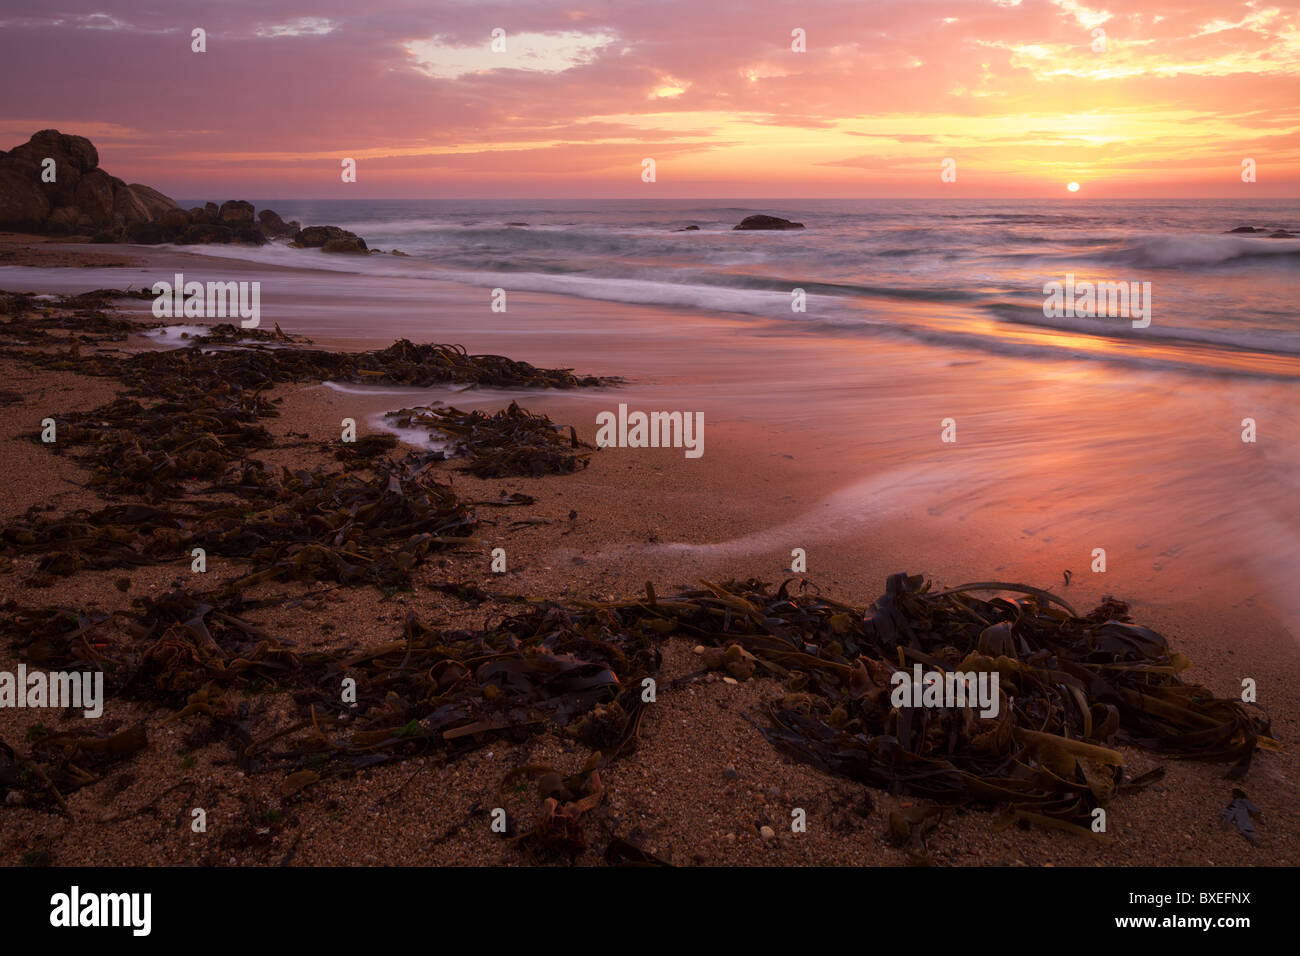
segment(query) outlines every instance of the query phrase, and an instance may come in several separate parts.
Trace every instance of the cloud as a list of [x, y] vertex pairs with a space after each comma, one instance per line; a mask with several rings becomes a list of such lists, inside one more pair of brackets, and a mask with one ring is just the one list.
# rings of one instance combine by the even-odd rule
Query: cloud
[[485, 37], [483, 42], [471, 44], [453, 44], [439, 36], [426, 40], [414, 40], [407, 43], [406, 48], [422, 72], [437, 79], [455, 79], [467, 74], [488, 72], [496, 70], [516, 70], [547, 73], [560, 73], [580, 65], [593, 62], [602, 50], [618, 40], [611, 32], [586, 34], [575, 31], [549, 33], [523, 33], [512, 36], [502, 33], [494, 45], [492, 36]]
[[[1010, 190], [1059, 179], [1074, 152], [1098, 163], [1090, 184], [1112, 169], [1132, 186], [1178, 182], [1180, 171], [1223, 165], [1226, 151], [1255, 156], [1270, 174], [1260, 187], [1300, 183], [1294, 135], [1300, 131], [1300, 9], [1243, 0], [884, 0], [868, 5], [812, 0], [660, 0], [645, 4], [618, 0], [440, 0], [434, 6], [389, 0], [268, 0], [254, 4], [213, 4], [199, 0], [118, 0], [108, 9], [98, 0], [6, 0], [0, 33], [0, 81], [22, 113], [0, 124], [11, 146], [42, 126], [94, 134], [106, 167], [117, 175], [199, 194], [203, 176], [282, 184], [311, 196], [333, 186], [339, 156], [367, 157], [372, 173], [358, 189], [453, 191], [485, 162], [500, 177], [513, 165], [520, 183], [563, 178], [565, 152], [572, 154], [571, 189], [624, 181], [626, 155], [664, 157], [658, 182], [803, 183], [862, 191], [916, 167], [929, 190], [935, 151], [960, 157], [963, 173], [1016, 171]], [[189, 35], [195, 25], [207, 30], [207, 53], [191, 53]], [[795, 27], [806, 32], [807, 52], [790, 49]], [[1097, 27], [1106, 31], [1106, 52], [1091, 49]], [[505, 50], [492, 51], [492, 30], [505, 30]]]

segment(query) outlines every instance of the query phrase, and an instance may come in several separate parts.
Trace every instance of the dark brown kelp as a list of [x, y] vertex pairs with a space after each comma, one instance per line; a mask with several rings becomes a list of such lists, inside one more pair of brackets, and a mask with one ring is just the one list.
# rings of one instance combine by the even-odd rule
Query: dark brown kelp
[[[646, 605], [644, 613], [672, 622], [678, 632], [730, 646], [705, 664], [744, 668], [752, 665], [786, 682], [789, 693], [771, 707], [765, 735], [782, 750], [817, 767], [890, 790], [951, 802], [1004, 803], [1029, 819], [1048, 820], [1089, 832], [1090, 810], [1108, 803], [1121, 777], [1122, 758], [1113, 746], [1122, 743], [1181, 757], [1233, 762], [1232, 776], [1242, 775], [1269, 723], [1239, 702], [1217, 698], [1206, 688], [1182, 683], [1177, 673], [1188, 665], [1157, 633], [1128, 623], [1117, 601], [1085, 619], [1057, 607], [1048, 593], [1019, 585], [994, 585], [992, 589], [1024, 592], [1018, 600], [974, 598], [981, 584], [934, 593], [922, 578], [898, 574], [889, 579], [886, 592], [867, 612], [813, 595], [790, 596], [784, 586], [774, 594], [753, 581], [738, 588], [714, 587]], [[894, 708], [890, 702], [891, 674], [917, 664], [942, 672], [998, 672], [1003, 701], [998, 717], [983, 719], [970, 708]]]
[[[658, 673], [658, 640], [671, 633], [707, 643], [703, 664], [743, 678], [761, 674], [785, 681], [787, 693], [772, 703], [763, 733], [780, 749], [821, 769], [885, 789], [950, 803], [1009, 806], [1020, 818], [1089, 833], [1092, 808], [1108, 805], [1122, 779], [1121, 744], [1184, 757], [1235, 762], [1234, 775], [1242, 774], [1269, 724], [1254, 712], [1177, 677], [1186, 664], [1156, 632], [1127, 623], [1115, 602], [1086, 619], [1058, 609], [1031, 587], [1018, 600], [974, 598], [969, 587], [933, 593], [921, 578], [898, 574], [870, 610], [751, 581], [633, 602], [577, 606], [535, 605], [482, 631], [437, 631], [408, 616], [401, 640], [359, 653], [296, 653], [235, 616], [178, 591], [162, 601], [137, 601], [138, 612], [95, 622], [59, 609], [11, 610], [5, 623], [31, 638], [18, 646], [24, 657], [48, 667], [103, 666], [120, 692], [187, 703], [184, 713], [206, 713], [239, 741], [240, 765], [251, 771], [279, 767], [321, 775], [436, 751], [452, 754], [501, 736], [517, 739], [549, 728], [583, 741], [598, 754], [577, 779], [555, 779], [552, 768], [519, 768], [545, 791], [544, 843], [571, 849], [581, 837], [580, 817], [600, 798], [598, 770], [633, 742], [645, 712], [639, 682]], [[890, 675], [917, 662], [930, 669], [999, 672], [1003, 705], [997, 717], [981, 718], [970, 708], [896, 708], [890, 702]], [[255, 676], [294, 689], [306, 712], [300, 724], [259, 739], [235, 717], [220, 688]], [[356, 706], [341, 702], [339, 689], [347, 676], [357, 681]]]
[[261, 581], [297, 578], [337, 580], [344, 583], [371, 583], [387, 587], [406, 585], [411, 570], [430, 552], [471, 542], [477, 523], [471, 508], [415, 458], [399, 463], [384, 460], [373, 464], [374, 478], [350, 472], [267, 470], [257, 465], [231, 466], [208, 491], [230, 495], [230, 501], [187, 500], [159, 507], [142, 504], [120, 505], [55, 518], [33, 513], [0, 526], [0, 554], [42, 554], [39, 571], [67, 576], [83, 568], [102, 569], [188, 560], [193, 548], [250, 563], [250, 572], [224, 586], [231, 593]]
[[571, 426], [567, 437], [548, 417], [531, 413], [512, 401], [508, 408], [494, 413], [431, 406], [405, 409], [386, 415], [388, 420], [401, 427], [420, 427], [450, 439], [454, 456], [468, 458], [462, 469], [482, 478], [570, 473], [587, 465], [593, 447], [580, 441]]

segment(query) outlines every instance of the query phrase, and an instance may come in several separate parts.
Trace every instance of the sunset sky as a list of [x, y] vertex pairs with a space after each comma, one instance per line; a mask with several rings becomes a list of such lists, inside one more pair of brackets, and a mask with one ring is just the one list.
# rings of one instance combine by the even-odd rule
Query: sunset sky
[[[1300, 0], [934, 0], [799, 2], [715, 0], [463, 2], [184, 0], [5, 0], [0, 6], [0, 147], [7, 149], [50, 127], [91, 137], [108, 172], [179, 197], [485, 197], [1066, 196], [1072, 180], [1086, 196], [1300, 196]], [[340, 182], [341, 158], [358, 160], [358, 182]], [[191, 30], [205, 29], [207, 52], [191, 53]], [[1258, 182], [1240, 181], [1246, 156], [1258, 163]], [[641, 182], [642, 159], [655, 158], [657, 182]], [[956, 183], [939, 180], [945, 158], [956, 160]], [[505, 53], [490, 50], [493, 28], [505, 30]], [[806, 53], [790, 49], [796, 28], [806, 34]], [[1105, 52], [1094, 52], [1096, 29], [1104, 30]]]

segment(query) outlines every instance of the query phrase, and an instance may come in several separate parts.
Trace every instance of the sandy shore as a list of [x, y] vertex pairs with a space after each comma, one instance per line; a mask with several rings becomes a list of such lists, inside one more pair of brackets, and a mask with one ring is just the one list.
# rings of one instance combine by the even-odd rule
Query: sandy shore
[[[444, 465], [448, 477], [470, 498], [522, 490], [538, 503], [488, 517], [479, 547], [453, 552], [419, 570], [415, 592], [392, 598], [358, 588], [324, 595], [312, 611], [259, 610], [253, 621], [306, 647], [364, 646], [391, 640], [407, 609], [436, 624], [476, 626], [500, 606], [469, 607], [429, 587], [472, 580], [491, 592], [591, 599], [635, 596], [649, 579], [661, 593], [707, 578], [787, 578], [792, 548], [807, 549], [809, 578], [835, 597], [866, 606], [894, 571], [922, 572], [945, 584], [994, 578], [1050, 587], [1083, 612], [1109, 594], [1131, 602], [1135, 621], [1163, 632], [1195, 666], [1188, 676], [1226, 697], [1252, 676], [1280, 741], [1296, 739], [1297, 599], [1286, 585], [1296, 561], [1294, 392], [1280, 383], [1203, 380], [1194, 391], [1134, 370], [1082, 362], [1045, 364], [886, 340], [800, 335], [777, 324], [536, 294], [512, 294], [506, 314], [490, 312], [488, 291], [397, 275], [380, 280], [133, 247], [62, 247], [22, 242], [0, 245], [0, 288], [46, 292], [147, 285], [178, 270], [196, 278], [261, 278], [264, 321], [333, 349], [387, 346], [397, 335], [629, 380], [623, 388], [530, 394], [521, 403], [594, 439], [596, 413], [617, 408], [702, 410], [706, 423], [704, 456], [688, 460], [680, 449], [603, 449], [576, 475], [480, 482]], [[503, 805], [525, 820], [535, 799], [495, 793], [502, 775], [524, 762], [577, 770], [587, 752], [557, 736], [486, 748], [449, 765], [425, 757], [281, 797], [273, 774], [244, 778], [222, 747], [185, 748], [186, 723], [112, 700], [105, 719], [147, 725], [151, 748], [70, 797], [71, 818], [7, 807], [0, 861], [14, 865], [35, 849], [56, 863], [425, 864], [526, 862], [489, 831], [483, 808]], [[905, 864], [886, 834], [888, 811], [910, 802], [785, 761], [745, 719], [782, 691], [774, 682], [723, 683], [719, 678], [660, 692], [635, 753], [616, 762], [606, 778], [605, 826], [677, 864]], [[1108, 846], [1049, 830], [1002, 826], [997, 812], [953, 811], [926, 839], [937, 864], [1295, 864], [1300, 816], [1292, 801], [1297, 769], [1292, 753], [1260, 753], [1242, 785], [1223, 779], [1223, 765], [1167, 761], [1126, 749], [1129, 778], [1164, 763], [1165, 779], [1113, 803]], [[48, 412], [95, 408], [114, 397], [114, 381], [22, 368], [6, 358], [0, 370], [20, 400], [5, 408], [0, 439], [11, 475], [0, 491], [5, 516], [42, 504], [62, 510], [100, 506], [76, 464], [22, 439]], [[463, 408], [504, 406], [507, 393], [318, 387], [280, 388], [281, 416], [266, 422], [274, 436], [335, 440], [344, 417], [373, 432], [383, 411], [438, 399]], [[181, 577], [181, 566], [137, 569], [125, 594], [113, 585], [122, 572], [81, 573], [50, 590], [23, 588], [23, 560], [0, 578], [0, 600], [116, 609]], [[1263, 810], [1258, 847], [1219, 822], [1236, 784]], [[699, 668], [689, 644], [667, 642], [661, 687]], [[34, 720], [27, 710], [0, 710], [0, 737], [18, 747]], [[1237, 423], [1247, 414], [1269, 423], [1269, 441], [1242, 447]], [[210, 832], [195, 835], [183, 821], [195, 805], [206, 808]], [[488, 552], [505, 547], [509, 573], [488, 574]], [[1107, 573], [1089, 573], [1093, 547], [1107, 549]], [[957, 419], [957, 444], [939, 442], [944, 417]], [[807, 811], [807, 833], [790, 834], [791, 809]], [[518, 511], [551, 523], [510, 527]], [[270, 814], [249, 840], [229, 836]], [[266, 593], [299, 595], [303, 587], [274, 585]], [[6, 640], [0, 670], [17, 668]]]

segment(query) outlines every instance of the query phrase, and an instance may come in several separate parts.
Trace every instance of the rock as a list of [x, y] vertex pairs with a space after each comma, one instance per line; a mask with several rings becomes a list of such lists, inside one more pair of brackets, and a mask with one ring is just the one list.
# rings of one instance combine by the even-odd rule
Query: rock
[[[50, 129], [37, 132], [28, 142], [0, 155], [0, 227], [42, 232], [78, 231], [85, 234], [120, 230], [134, 223], [145, 223], [178, 206], [171, 199], [147, 187], [130, 185], [98, 168], [98, 152], [88, 139]], [[55, 182], [41, 181], [47, 158], [54, 161]]]
[[59, 233], [70, 233], [75, 231], [78, 225], [80, 214], [78, 209], [73, 206], [64, 206], [52, 211], [46, 220], [46, 227], [50, 232]]
[[321, 247], [322, 252], [329, 253], [368, 253], [363, 240], [358, 237], [347, 238], [329, 239]]
[[527, 227], [530, 225], [525, 222], [508, 222], [506, 225], [510, 227]]
[[234, 223], [232, 227], [232, 242], [247, 244], [258, 246], [264, 245], [267, 241], [266, 237], [256, 228], [248, 224]]
[[805, 228], [804, 224], [777, 217], [765, 215], [752, 215], [744, 218], [741, 223], [733, 227], [733, 230], [784, 230]]
[[223, 225], [206, 223], [190, 225], [176, 241], [182, 244], [198, 244], [229, 243], [233, 237], [233, 231], [228, 227]]
[[168, 210], [157, 220], [163, 228], [177, 234], [182, 233], [191, 223], [191, 214], [181, 209]]
[[229, 200], [223, 203], [219, 209], [218, 218], [221, 223], [233, 227], [246, 224], [251, 226], [255, 221], [253, 204], [246, 201]]
[[1269, 235], [1268, 238], [1300, 238], [1296, 234], [1285, 231], [1278, 231]]
[[730, 781], [739, 780], [740, 775], [733, 764], [727, 764], [723, 771], [723, 778]]
[[773, 840], [776, 835], [774, 830], [772, 827], [764, 825], [760, 829], [760, 835], [763, 840], [768, 841]]
[[367, 249], [365, 242], [353, 233], [335, 226], [311, 226], [296, 232], [295, 241], [303, 246], [310, 248], [317, 247], [322, 247], [331, 240], [356, 240], [361, 251]]
[[148, 217], [140, 209], [138, 216], [130, 220], [114, 222], [115, 202], [114, 178], [102, 170], [96, 169], [86, 173], [78, 184], [75, 193], [75, 205], [90, 218], [95, 225], [104, 226], [112, 225], [125, 226], [131, 221], [147, 221]]
[[133, 243], [150, 245], [164, 243], [175, 236], [170, 234], [161, 223], [153, 222], [135, 222], [127, 226], [125, 230], [126, 241]]
[[[689, 225], [672, 231], [676, 232], [695, 231], [699, 231], [700, 227], [697, 225]], [[736, 226], [737, 229], [741, 228], [740, 226]]]
[[1228, 230], [1226, 234], [1243, 233], [1251, 233], [1262, 232], [1265, 230], [1251, 226], [1240, 226], [1233, 229]]
[[296, 222], [286, 223], [275, 211], [268, 209], [263, 209], [258, 215], [258, 228], [266, 238], [280, 238], [294, 236], [300, 229], [300, 225]]
[[126, 188], [145, 209], [152, 220], [158, 220], [171, 211], [183, 211], [173, 200], [150, 187], [140, 184], [130, 184]]

